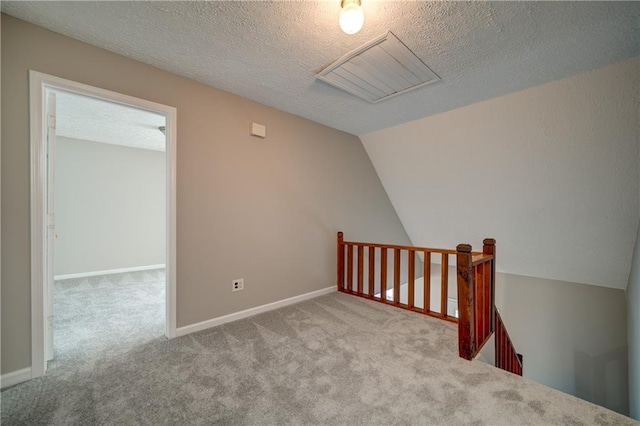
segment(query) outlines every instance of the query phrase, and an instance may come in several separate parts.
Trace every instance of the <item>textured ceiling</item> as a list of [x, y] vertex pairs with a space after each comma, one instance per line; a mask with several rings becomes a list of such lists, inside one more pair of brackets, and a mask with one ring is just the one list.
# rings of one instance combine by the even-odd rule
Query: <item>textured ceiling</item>
[[56, 91], [56, 134], [60, 136], [143, 149], [165, 151], [165, 135], [159, 130], [159, 126], [165, 126], [165, 117], [154, 113], [123, 105], [61, 91]]
[[[3, 12], [69, 36], [157, 67], [353, 134], [360, 135], [613, 63], [638, 55], [638, 23], [640, 19], [640, 2], [402, 2], [363, 0], [366, 24], [358, 34], [350, 36], [341, 32], [338, 25], [340, 0], [328, 1], [268, 2], [1, 2]], [[390, 30], [442, 78], [442, 82], [375, 104], [370, 104], [315, 79], [315, 74], [342, 55]]]

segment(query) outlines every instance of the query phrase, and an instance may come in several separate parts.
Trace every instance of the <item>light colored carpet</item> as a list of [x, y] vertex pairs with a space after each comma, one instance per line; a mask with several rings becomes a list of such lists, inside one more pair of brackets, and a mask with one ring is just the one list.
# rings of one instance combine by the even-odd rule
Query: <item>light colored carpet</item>
[[77, 369], [79, 366], [91, 368], [97, 360], [112, 358], [133, 348], [164, 337], [165, 325], [165, 269], [152, 270], [64, 280], [56, 281], [54, 295], [54, 360], [49, 363], [49, 369], [67, 365]]
[[469, 362], [458, 358], [455, 325], [414, 313], [339, 293], [332, 294], [170, 341], [155, 339], [128, 350], [92, 354], [94, 361], [76, 365], [73, 357], [52, 367], [48, 376], [8, 389], [2, 393], [2, 424], [128, 424], [232, 425], [341, 424], [345, 425], [504, 424], [633, 424], [633, 420], [592, 404], [502, 371], [481, 362]]

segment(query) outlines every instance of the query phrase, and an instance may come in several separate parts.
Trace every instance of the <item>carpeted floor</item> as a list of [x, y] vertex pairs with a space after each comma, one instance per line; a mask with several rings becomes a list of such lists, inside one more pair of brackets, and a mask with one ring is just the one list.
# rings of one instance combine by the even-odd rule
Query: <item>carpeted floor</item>
[[2, 421], [3, 425], [26, 424], [200, 425], [205, 424], [244, 425], [323, 424], [365, 425], [484, 424], [632, 424], [633, 420], [603, 408], [499, 370], [480, 362], [468, 362], [458, 358], [455, 325], [414, 313], [339, 293], [328, 295], [173, 340], [151, 339], [139, 346], [90, 352], [91, 360], [82, 363], [80, 368], [72, 362], [61, 361], [51, 368], [47, 377], [10, 388], [2, 393]]
[[164, 269], [151, 270], [56, 281], [54, 295], [54, 360], [49, 363], [49, 367], [54, 369], [65, 366], [73, 368], [84, 367], [92, 368], [95, 361], [111, 358], [152, 341], [163, 338], [165, 330], [165, 274]]

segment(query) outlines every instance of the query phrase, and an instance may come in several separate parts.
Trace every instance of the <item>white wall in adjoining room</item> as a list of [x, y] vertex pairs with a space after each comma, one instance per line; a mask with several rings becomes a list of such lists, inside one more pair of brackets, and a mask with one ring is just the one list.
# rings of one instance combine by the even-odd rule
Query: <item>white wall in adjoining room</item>
[[165, 222], [166, 211], [165, 152], [116, 145], [62, 137], [58, 137], [56, 157], [56, 230], [58, 237], [55, 243], [55, 276], [165, 264], [166, 231]]
[[498, 270], [515, 274], [607, 286], [622, 289], [626, 288], [638, 216], [638, 168], [637, 118], [640, 58], [607, 67], [362, 136], [362, 141], [407, 232], [415, 245], [453, 247], [464, 241], [479, 247], [484, 236], [496, 238], [499, 248]]

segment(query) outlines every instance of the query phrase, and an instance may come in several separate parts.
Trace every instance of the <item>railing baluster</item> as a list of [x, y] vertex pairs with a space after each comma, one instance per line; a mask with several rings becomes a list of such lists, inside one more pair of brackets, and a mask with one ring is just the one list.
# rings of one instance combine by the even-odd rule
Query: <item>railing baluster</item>
[[363, 259], [364, 247], [358, 244], [357, 253], [357, 291], [358, 295], [363, 295]]
[[394, 298], [393, 303], [396, 305], [400, 303], [400, 271], [401, 267], [400, 258], [401, 253], [400, 249], [395, 249], [394, 252]]
[[495, 332], [495, 366], [499, 368], [503, 368], [501, 366], [501, 356], [500, 352], [501, 348], [500, 339], [500, 331], [498, 327], [496, 327]]
[[368, 285], [368, 294], [371, 298], [374, 296], [375, 276], [375, 247], [370, 245], [368, 254], [369, 260]]
[[477, 281], [478, 276], [477, 271], [477, 266], [472, 266], [473, 282], [471, 289], [473, 297], [474, 303], [472, 307], [474, 318], [474, 331], [473, 329], [475, 339], [475, 343], [477, 343], [479, 339], [478, 326], [479, 319], [478, 318], [478, 311], [477, 313], [478, 308]]
[[459, 353], [460, 357], [470, 360], [473, 357], [475, 349], [474, 342], [474, 327], [473, 296], [472, 288], [473, 284], [472, 258], [471, 253], [471, 246], [467, 244], [461, 244], [457, 246], [457, 271], [458, 293], [459, 319], [458, 317]]
[[495, 317], [495, 287], [496, 243], [495, 239], [487, 238], [483, 240], [483, 254], [493, 256], [490, 267], [490, 298], [489, 302], [490, 310], [489, 308], [490, 317], [489, 326], [491, 327], [491, 331], [494, 331]]
[[415, 275], [415, 252], [411, 250], [408, 253], [408, 307], [413, 308], [414, 307]]
[[485, 336], [490, 336], [492, 330], [491, 321], [492, 316], [491, 314], [492, 310], [491, 299], [492, 301], [491, 276], [491, 266], [489, 262], [483, 263], [484, 272], [484, 280], [485, 278], [484, 287], [486, 292], [485, 303], [485, 310], [484, 314], [485, 320]]
[[496, 327], [495, 332], [495, 365], [497, 368], [501, 368], [500, 365], [500, 355], [499, 353], [500, 343], [499, 344], [500, 335], [499, 331]]
[[508, 347], [507, 343], [506, 338], [503, 338], [504, 352], [504, 356], [505, 368], [508, 372], [508, 370], [510, 366], [510, 355], [508, 351]]
[[448, 254], [444, 253], [442, 254], [441, 271], [441, 315], [444, 319], [447, 315], [448, 295]]
[[505, 362], [505, 367], [508, 368], [508, 360], [509, 354], [508, 339], [504, 329], [503, 330], [503, 347], [504, 345], [503, 351], [504, 355], [503, 355]]
[[498, 341], [497, 339], [499, 346], [497, 352], [499, 368], [505, 369], [504, 368], [504, 355], [503, 350], [504, 346], [503, 339], [503, 331], [501, 327], [497, 326], [498, 336]]
[[353, 291], [353, 245], [349, 244], [347, 246], [347, 286], [349, 291]]
[[496, 359], [495, 366], [515, 374], [522, 375], [522, 363], [520, 354], [517, 353], [506, 329], [499, 313], [494, 309], [494, 316], [496, 323], [494, 324], [495, 338], [495, 349]]
[[427, 251], [424, 252], [423, 269], [423, 304], [424, 313], [426, 314], [430, 312], [430, 292], [431, 270], [431, 253]]
[[497, 333], [498, 337], [497, 341], [499, 346], [498, 347], [496, 352], [497, 362], [497, 367], [500, 368], [504, 369], [502, 347], [503, 349], [502, 340], [502, 333], [499, 329]]
[[500, 327], [502, 330], [502, 352], [503, 364], [506, 370], [507, 364], [507, 340], [506, 336], [505, 331], [501, 325]]
[[476, 319], [475, 326], [476, 324], [476, 340], [479, 342], [483, 342], [485, 337], [484, 330], [484, 278], [483, 274], [484, 270], [481, 264], [473, 268], [475, 273], [473, 278], [474, 290], [473, 297], [476, 303], [476, 311], [475, 315]]
[[380, 284], [381, 300], [386, 301], [387, 274], [387, 248], [381, 248], [381, 256], [380, 279]]
[[337, 238], [337, 285], [339, 290], [344, 289], [344, 252], [343, 233], [338, 231]]

